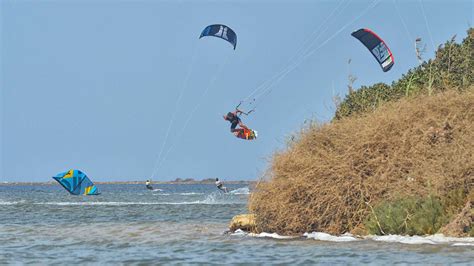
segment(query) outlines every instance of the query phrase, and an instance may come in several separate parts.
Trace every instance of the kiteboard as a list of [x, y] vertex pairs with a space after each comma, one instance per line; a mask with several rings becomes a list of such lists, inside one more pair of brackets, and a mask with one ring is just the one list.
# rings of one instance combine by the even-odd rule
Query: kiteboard
[[254, 130], [246, 128], [242, 128], [238, 129], [236, 137], [247, 140], [252, 140], [257, 138], [258, 134], [258, 132]]

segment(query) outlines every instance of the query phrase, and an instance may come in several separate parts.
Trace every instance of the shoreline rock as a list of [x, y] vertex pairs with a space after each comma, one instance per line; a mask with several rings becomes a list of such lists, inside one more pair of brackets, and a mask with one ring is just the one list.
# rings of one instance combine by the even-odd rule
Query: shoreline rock
[[242, 215], [237, 215], [233, 217], [229, 225], [229, 229], [233, 232], [239, 229], [240, 229], [247, 232], [254, 232], [256, 228], [255, 215], [253, 214], [240, 214]]

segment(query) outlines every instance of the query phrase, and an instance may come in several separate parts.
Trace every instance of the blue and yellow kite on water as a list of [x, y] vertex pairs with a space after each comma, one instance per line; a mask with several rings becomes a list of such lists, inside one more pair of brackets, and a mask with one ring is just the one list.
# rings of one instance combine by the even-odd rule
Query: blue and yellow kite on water
[[79, 170], [75, 170], [71, 169], [69, 171], [57, 174], [58, 175], [51, 177], [62, 185], [70, 194], [77, 195], [96, 195], [100, 194], [98, 189], [88, 177], [83, 172]]

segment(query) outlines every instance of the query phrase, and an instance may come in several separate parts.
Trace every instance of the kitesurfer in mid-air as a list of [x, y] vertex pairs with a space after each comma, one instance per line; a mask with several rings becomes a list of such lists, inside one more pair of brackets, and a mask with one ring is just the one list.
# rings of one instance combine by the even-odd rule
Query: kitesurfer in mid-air
[[245, 113], [237, 109], [233, 112], [228, 112], [227, 115], [224, 115], [223, 118], [231, 123], [230, 131], [236, 136], [238, 136], [240, 129], [236, 129], [237, 125], [239, 125], [239, 127], [244, 129], [248, 129], [242, 122], [239, 116], [239, 114], [243, 114]]
[[216, 177], [216, 181], [215, 183], [217, 188], [224, 192], [225, 193], [227, 193], [228, 192], [226, 187], [224, 187], [222, 182], [217, 178]]

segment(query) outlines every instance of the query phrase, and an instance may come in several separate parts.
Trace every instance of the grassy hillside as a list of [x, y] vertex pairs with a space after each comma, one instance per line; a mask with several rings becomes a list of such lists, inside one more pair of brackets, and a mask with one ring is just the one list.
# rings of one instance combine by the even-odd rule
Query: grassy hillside
[[362, 88], [348, 95], [337, 110], [335, 120], [325, 125], [313, 124], [304, 128], [285, 150], [275, 153], [264, 181], [259, 183], [250, 199], [249, 210], [256, 215], [257, 230], [287, 234], [299, 234], [304, 232], [321, 231], [336, 234], [347, 232], [382, 234], [386, 233], [417, 234], [433, 233], [446, 224], [464, 207], [474, 188], [474, 131], [473, 42], [474, 32], [471, 28], [461, 45], [451, 41], [440, 47], [434, 60], [426, 62], [391, 85], [379, 84]]

